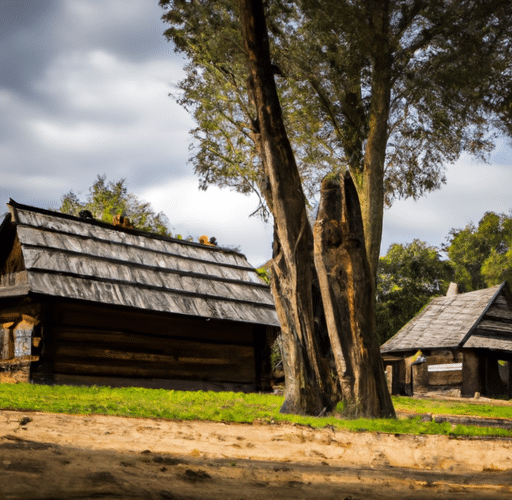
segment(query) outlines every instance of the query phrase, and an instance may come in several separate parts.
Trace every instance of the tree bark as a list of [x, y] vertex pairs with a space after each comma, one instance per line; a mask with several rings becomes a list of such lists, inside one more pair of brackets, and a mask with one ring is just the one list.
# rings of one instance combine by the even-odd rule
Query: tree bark
[[359, 197], [365, 234], [365, 242], [371, 275], [376, 279], [379, 260], [382, 235], [382, 225], [384, 209], [384, 168], [388, 135], [388, 126], [391, 92], [391, 76], [392, 61], [389, 35], [389, 0], [373, 0], [368, 7], [370, 13], [370, 22], [374, 36], [373, 44], [375, 48], [371, 56], [373, 61], [371, 101], [368, 126], [368, 134], [362, 168], [351, 168], [351, 172]]
[[[259, 149], [270, 189], [267, 194], [274, 219], [274, 247], [272, 267], [272, 287], [282, 332], [283, 362], [286, 381], [285, 400], [281, 412], [318, 415], [322, 410], [330, 410], [343, 394], [358, 415], [375, 416], [393, 416], [394, 412], [386, 385], [377, 341], [373, 308], [373, 281], [370, 277], [364, 242], [359, 203], [354, 188], [340, 203], [327, 207], [339, 211], [338, 224], [343, 224], [341, 252], [335, 245], [323, 243], [319, 250], [318, 268], [323, 272], [320, 282], [315, 267], [313, 233], [307, 217], [305, 197], [295, 159], [283, 122], [281, 109], [273, 74], [262, 0], [240, 0], [240, 16], [248, 69], [248, 91], [257, 111], [259, 134]], [[338, 263], [329, 260], [330, 245], [335, 249], [335, 257], [342, 260]], [[323, 322], [327, 322], [328, 340], [323, 334]], [[329, 365], [334, 353], [336, 360], [334, 370]], [[336, 303], [340, 296], [344, 300], [341, 306]], [[335, 269], [334, 280], [329, 274]]]
[[373, 294], [374, 288], [366, 253], [363, 226], [357, 193], [351, 177], [348, 173], [340, 182], [337, 178], [326, 178], [322, 183], [321, 202], [314, 230], [315, 265], [317, 270], [326, 315], [328, 330], [347, 414], [355, 417], [390, 418], [395, 416], [384, 373], [383, 365], [377, 340]]
[[248, 90], [257, 110], [261, 152], [270, 188], [271, 206], [274, 219], [274, 251], [272, 267], [272, 285], [283, 338], [283, 354], [286, 382], [285, 400], [281, 411], [287, 413], [318, 415], [324, 408], [331, 409], [333, 404], [333, 394], [336, 390], [325, 359], [320, 356], [321, 352], [315, 327], [313, 290], [316, 277], [313, 262], [313, 240], [311, 227], [308, 221], [304, 194], [295, 159], [285, 128], [271, 64], [268, 37], [262, 3], [258, 0], [240, 0], [240, 15], [242, 31], [248, 64]]

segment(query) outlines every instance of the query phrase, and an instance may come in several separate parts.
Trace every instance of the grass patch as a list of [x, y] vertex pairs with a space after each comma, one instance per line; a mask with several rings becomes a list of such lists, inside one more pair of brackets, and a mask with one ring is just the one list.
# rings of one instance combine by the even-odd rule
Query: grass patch
[[[279, 410], [283, 402], [283, 397], [269, 394], [249, 394], [225, 392], [188, 392], [138, 388], [81, 387], [71, 386], [50, 386], [26, 384], [0, 384], [0, 408], [74, 414], [98, 414], [135, 417], [251, 423], [257, 421], [262, 423], [289, 422], [318, 428], [328, 426], [355, 432], [367, 431], [388, 433], [501, 436], [512, 436], [512, 432], [500, 429], [458, 425], [454, 426], [449, 423], [421, 422], [421, 416], [404, 419], [356, 419], [352, 420], [329, 417], [319, 418], [280, 414]], [[476, 409], [469, 413], [462, 413], [462, 408], [454, 407], [451, 413], [449, 402], [424, 402], [407, 398], [393, 398], [397, 410], [416, 408], [419, 413], [450, 413], [457, 415], [477, 415]], [[458, 404], [456, 405], [475, 407], [485, 416], [491, 416], [486, 412], [486, 406]], [[501, 413], [503, 407], [490, 407]], [[505, 407], [510, 413], [511, 408]]]
[[424, 413], [441, 414], [463, 416], [474, 416], [492, 418], [512, 418], [512, 406], [460, 402], [456, 401], [421, 399], [417, 399], [405, 397], [392, 397], [396, 411], [412, 411], [416, 413]]

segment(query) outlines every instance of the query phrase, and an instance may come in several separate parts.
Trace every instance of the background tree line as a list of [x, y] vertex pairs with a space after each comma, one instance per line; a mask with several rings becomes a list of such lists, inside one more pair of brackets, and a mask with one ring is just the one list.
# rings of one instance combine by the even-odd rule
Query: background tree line
[[394, 244], [389, 247], [386, 255], [380, 258], [377, 279], [377, 300], [376, 304], [377, 328], [380, 343], [384, 342], [392, 336], [421, 310], [433, 297], [446, 294], [450, 281], [458, 283], [460, 293], [486, 288], [506, 281], [512, 286], [512, 214], [497, 214], [493, 212], [487, 212], [476, 226], [472, 221], [462, 229], [451, 229], [447, 238], [447, 242], [439, 249], [417, 239], [408, 244]]

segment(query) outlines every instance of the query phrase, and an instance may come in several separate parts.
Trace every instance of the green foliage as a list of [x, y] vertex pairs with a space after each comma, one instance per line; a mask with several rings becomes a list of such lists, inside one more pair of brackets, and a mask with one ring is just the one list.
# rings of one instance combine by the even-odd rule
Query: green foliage
[[78, 216], [81, 210], [88, 210], [93, 214], [94, 218], [111, 224], [115, 215], [123, 215], [129, 218], [134, 228], [166, 236], [171, 236], [166, 217], [163, 213], [156, 214], [149, 203], [140, 201], [136, 196], [128, 192], [124, 178], [116, 182], [110, 181], [106, 183], [106, 175], [99, 176], [89, 190], [88, 196], [85, 201], [81, 201], [75, 193], [71, 191], [62, 197], [62, 203], [59, 209], [60, 212]]
[[[0, 384], [0, 409], [30, 410], [47, 412], [77, 414], [100, 414], [132, 417], [189, 420], [204, 420], [220, 422], [258, 422], [262, 424], [270, 424], [276, 422], [290, 422], [320, 428], [328, 425], [340, 430], [419, 434], [512, 436], [512, 432], [499, 429], [468, 426], [453, 426], [448, 423], [421, 422], [419, 416], [405, 419], [361, 419], [349, 420], [332, 416], [319, 418], [280, 414], [279, 410], [284, 397], [267, 394], [249, 394], [225, 392], [186, 392], [136, 388], [49, 386], [26, 384]], [[440, 407], [435, 400], [426, 402], [408, 398], [393, 398], [396, 409], [432, 413], [481, 415], [491, 417], [512, 418], [512, 406], [470, 405], [463, 403], [449, 406], [444, 401]], [[470, 413], [463, 413], [465, 407]]]
[[267, 265], [264, 265], [259, 268], [255, 269], [260, 278], [262, 278], [265, 282], [266, 283], [270, 285], [270, 271]]
[[512, 283], [512, 215], [498, 214], [491, 212], [487, 212], [476, 227], [472, 222], [463, 229], [452, 229], [448, 238], [448, 243], [445, 248], [454, 267], [455, 273], [455, 280], [461, 287], [463, 291], [472, 291], [495, 285], [505, 281]]
[[[284, 117], [307, 194], [311, 197], [318, 192], [320, 179], [328, 172], [349, 168], [355, 177], [362, 171], [371, 125], [372, 95], [383, 91], [374, 80], [378, 58], [389, 65], [388, 81], [390, 85], [389, 112], [384, 188], [388, 204], [396, 197], [417, 197], [440, 186], [445, 180], [443, 163], [455, 161], [463, 151], [482, 156], [492, 148], [493, 136], [488, 127], [501, 122], [508, 131], [510, 64], [512, 17], [508, 2], [407, 2], [396, 0], [389, 2], [389, 39], [383, 39], [374, 23], [378, 16], [378, 4], [364, 1], [314, 0], [280, 0], [266, 3], [266, 12], [272, 56], [282, 75], [276, 77]], [[256, 147], [258, 128], [255, 111], [247, 94], [245, 56], [241, 39], [236, 0], [159, 0], [165, 11], [163, 18], [170, 26], [165, 35], [190, 62], [176, 98], [194, 117], [198, 127], [192, 130], [194, 147], [191, 159], [204, 189], [211, 183], [261, 195], [263, 210], [265, 183]]]
[[438, 249], [416, 239], [412, 243], [404, 245], [400, 244], [391, 245], [386, 255], [380, 258], [377, 281], [377, 299], [376, 306], [377, 330], [381, 344], [386, 341], [411, 319], [429, 302], [432, 297], [445, 294], [453, 274], [451, 263], [441, 260]]

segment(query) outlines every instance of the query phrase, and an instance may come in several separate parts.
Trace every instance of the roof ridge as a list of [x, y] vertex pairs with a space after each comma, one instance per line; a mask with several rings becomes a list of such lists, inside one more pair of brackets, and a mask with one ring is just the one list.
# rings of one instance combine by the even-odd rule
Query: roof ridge
[[71, 220], [85, 224], [93, 225], [126, 233], [141, 236], [148, 238], [174, 242], [185, 245], [216, 251], [235, 254], [247, 258], [244, 254], [230, 248], [219, 246], [211, 246], [176, 238], [134, 228], [126, 228], [121, 226], [117, 226], [97, 219], [83, 219], [77, 216], [61, 212], [22, 204], [17, 202], [10, 198], [7, 205], [13, 208], [24, 210], [50, 216], [57, 217], [63, 219]]

